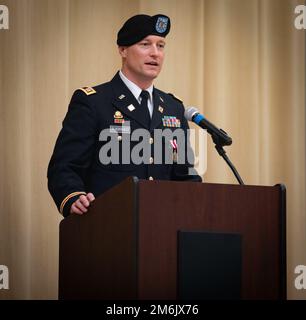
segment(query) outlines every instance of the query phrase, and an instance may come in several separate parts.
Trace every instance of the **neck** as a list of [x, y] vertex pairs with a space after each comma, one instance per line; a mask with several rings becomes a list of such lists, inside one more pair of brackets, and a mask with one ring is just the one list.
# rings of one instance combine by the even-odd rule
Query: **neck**
[[129, 72], [123, 66], [121, 70], [125, 77], [127, 78], [135, 84], [141, 89], [144, 90], [148, 88], [152, 85], [153, 81], [153, 79], [141, 78], [135, 76]]

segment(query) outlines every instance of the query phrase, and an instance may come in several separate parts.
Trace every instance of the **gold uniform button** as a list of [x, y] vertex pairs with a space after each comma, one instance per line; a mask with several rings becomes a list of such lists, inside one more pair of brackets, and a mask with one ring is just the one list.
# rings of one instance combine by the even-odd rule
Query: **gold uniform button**
[[149, 162], [151, 164], [153, 164], [154, 160], [152, 157], [150, 157]]
[[149, 142], [151, 144], [153, 144], [154, 140], [152, 137], [150, 137]]
[[151, 180], [153, 180], [155, 179], [151, 176], [150, 175], [149, 180], [153, 181]]

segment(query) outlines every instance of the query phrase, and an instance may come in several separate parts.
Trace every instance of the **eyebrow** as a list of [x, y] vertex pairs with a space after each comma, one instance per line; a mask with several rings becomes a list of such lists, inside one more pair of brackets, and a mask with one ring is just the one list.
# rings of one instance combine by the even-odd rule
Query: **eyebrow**
[[[146, 39], [146, 38], [142, 40], [141, 39], [140, 43], [143, 42], [151, 42], [149, 43], [155, 42], [149, 39]], [[163, 40], [158, 40], [157, 43], [160, 44], [165, 44], [167, 43]]]

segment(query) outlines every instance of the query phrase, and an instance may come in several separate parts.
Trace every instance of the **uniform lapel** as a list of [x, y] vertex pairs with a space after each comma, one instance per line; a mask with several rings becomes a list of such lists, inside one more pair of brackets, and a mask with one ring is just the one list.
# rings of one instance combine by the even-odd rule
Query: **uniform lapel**
[[114, 106], [129, 118], [133, 119], [139, 123], [143, 128], [149, 129], [149, 125], [145, 111], [140, 106], [138, 102], [133, 95], [120, 78], [119, 74], [118, 72], [112, 80], [111, 83], [114, 93], [114, 98], [112, 102]]
[[154, 87], [153, 96], [153, 103], [154, 107], [153, 108], [153, 113], [152, 118], [151, 125], [150, 129], [152, 130], [158, 127], [162, 120], [163, 115], [165, 111], [165, 107], [164, 100], [155, 88]]

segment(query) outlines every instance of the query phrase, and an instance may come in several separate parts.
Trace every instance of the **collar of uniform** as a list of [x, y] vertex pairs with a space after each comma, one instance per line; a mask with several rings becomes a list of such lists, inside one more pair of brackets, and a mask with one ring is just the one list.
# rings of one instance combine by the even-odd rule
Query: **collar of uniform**
[[153, 98], [154, 102], [154, 110], [151, 122], [151, 125], [150, 129], [152, 130], [158, 127], [161, 122], [162, 122], [162, 118], [164, 114], [166, 107], [160, 91], [158, 89], [154, 88]]
[[[140, 88], [134, 83], [125, 76], [121, 70], [119, 71], [119, 75], [121, 79], [131, 92], [139, 103], [140, 103], [140, 95], [142, 91], [142, 89]], [[151, 86], [146, 89], [145, 90], [149, 92], [150, 96], [150, 101], [152, 104], [153, 87], [153, 83]]]
[[[138, 122], [142, 127], [149, 129], [147, 121], [142, 110], [139, 105], [138, 101], [127, 86], [123, 81], [120, 76], [118, 71], [111, 81], [110, 83], [112, 87], [114, 94], [114, 98], [112, 102], [116, 109], [120, 110], [124, 114]], [[135, 106], [133, 110], [128, 109], [129, 105]]]

